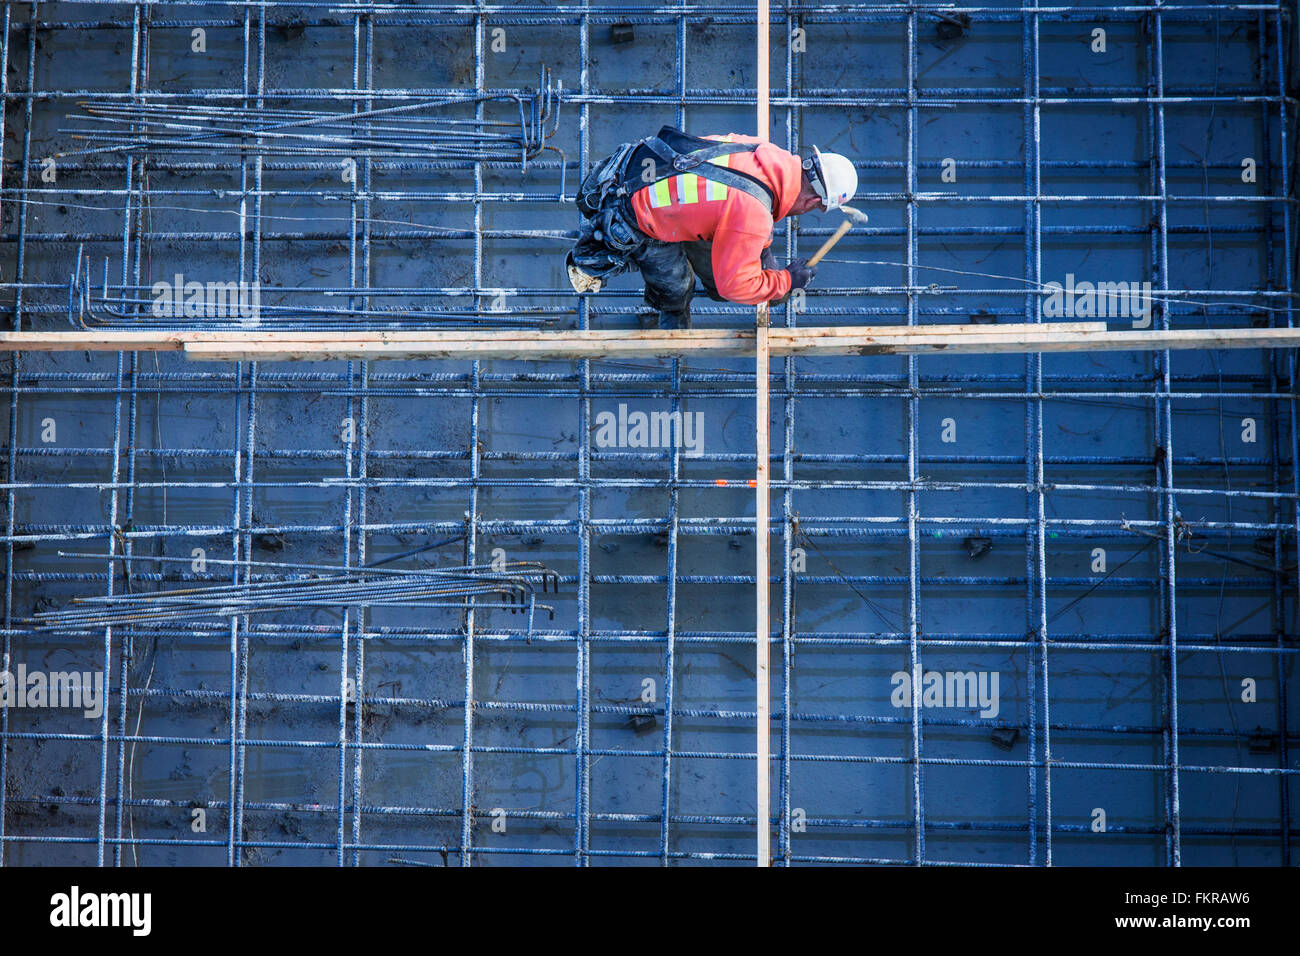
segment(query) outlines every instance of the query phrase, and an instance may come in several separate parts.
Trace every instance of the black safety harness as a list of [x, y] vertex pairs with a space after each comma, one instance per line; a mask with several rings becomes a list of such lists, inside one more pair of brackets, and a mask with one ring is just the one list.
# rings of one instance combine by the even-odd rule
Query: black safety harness
[[[654, 136], [643, 139], [633, 151], [628, 166], [624, 168], [621, 186], [628, 196], [673, 176], [692, 172], [701, 177], [746, 193], [761, 203], [770, 215], [774, 204], [774, 196], [769, 186], [750, 174], [712, 163], [714, 159], [743, 152], [753, 153], [758, 144], [721, 142], [691, 136], [666, 125]], [[655, 163], [652, 176], [642, 175], [638, 170], [649, 171], [649, 162]], [[628, 190], [628, 171], [633, 171], [634, 186]]]
[[[691, 136], [670, 126], [663, 126], [656, 135], [625, 145], [597, 169], [584, 185], [578, 198], [579, 209], [586, 216], [599, 219], [613, 211], [634, 229], [636, 221], [630, 205], [631, 197], [641, 190], [678, 175], [693, 173], [705, 179], [750, 195], [771, 214], [774, 207], [774, 195], [770, 187], [755, 176], [710, 162], [717, 158], [744, 152], [752, 153], [759, 144], [722, 142]], [[634, 237], [617, 228], [605, 228], [602, 240], [618, 252], [630, 251], [636, 244]]]

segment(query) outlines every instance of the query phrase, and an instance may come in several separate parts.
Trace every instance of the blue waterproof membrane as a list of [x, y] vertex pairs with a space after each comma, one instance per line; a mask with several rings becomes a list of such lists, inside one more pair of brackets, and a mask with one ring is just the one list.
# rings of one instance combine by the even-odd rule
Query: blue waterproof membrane
[[[25, 353], [6, 358], [4, 655], [9, 671], [83, 672], [107, 681], [103, 714], [72, 708], [0, 708], [0, 858], [4, 863], [417, 865], [753, 863], [755, 839], [753, 360], [193, 363], [174, 353]], [[1244, 350], [776, 359], [771, 365], [773, 854], [775, 863], [1291, 865], [1296, 828], [1297, 479], [1295, 352]], [[3, 7], [3, 307], [10, 328], [355, 328], [505, 325], [632, 329], [654, 324], [633, 274], [596, 295], [574, 296], [561, 266], [581, 175], [618, 145], [672, 123], [697, 134], [754, 130], [756, 13], [749, 3], [574, 3], [12, 3]], [[822, 264], [802, 311], [774, 310], [775, 325], [956, 325], [1094, 320], [1085, 283], [1151, 283], [1113, 329], [1285, 328], [1296, 320], [1295, 3], [917, 5], [862, 3], [772, 5], [771, 140], [847, 153], [860, 170], [856, 205], [870, 215]], [[78, 597], [285, 578], [262, 562], [354, 567], [435, 544], [387, 568], [540, 561], [561, 576], [533, 623], [499, 606], [316, 608], [50, 633], [29, 619]], [[441, 106], [327, 126], [328, 136], [177, 150], [185, 115], [147, 132], [144, 109], [232, 110], [232, 125], [441, 101]], [[260, 317], [158, 316], [154, 284], [258, 281]], [[599, 426], [654, 412], [680, 412], [698, 431], [643, 447]], [[836, 214], [778, 223], [778, 259], [808, 256], [839, 224]], [[751, 327], [753, 309], [696, 299], [696, 327]], [[515, 158], [498, 139], [538, 137]]]

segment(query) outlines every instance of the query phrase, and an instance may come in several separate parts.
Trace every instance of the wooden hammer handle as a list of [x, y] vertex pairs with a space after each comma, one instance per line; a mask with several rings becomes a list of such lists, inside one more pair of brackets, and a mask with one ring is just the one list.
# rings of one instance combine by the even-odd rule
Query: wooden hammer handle
[[822, 245], [807, 262], [808, 267], [816, 266], [821, 260], [831, 249], [852, 227], [852, 222], [846, 219], [839, 225], [837, 229]]

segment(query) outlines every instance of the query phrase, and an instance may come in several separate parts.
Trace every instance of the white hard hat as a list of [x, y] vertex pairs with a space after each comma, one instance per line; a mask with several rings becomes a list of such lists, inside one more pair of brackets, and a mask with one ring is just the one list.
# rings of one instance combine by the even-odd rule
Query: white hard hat
[[857, 172], [852, 162], [844, 156], [836, 153], [823, 153], [814, 146], [815, 168], [818, 174], [814, 179], [814, 188], [820, 195], [828, 211], [832, 211], [850, 202], [856, 193], [858, 184]]

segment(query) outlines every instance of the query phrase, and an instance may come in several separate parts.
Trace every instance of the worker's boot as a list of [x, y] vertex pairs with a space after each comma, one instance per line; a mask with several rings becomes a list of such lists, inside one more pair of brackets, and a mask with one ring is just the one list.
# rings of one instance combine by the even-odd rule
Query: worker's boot
[[652, 309], [658, 312], [659, 329], [686, 329], [691, 327], [691, 299], [694, 294], [695, 279], [682, 244], [653, 241], [645, 244], [637, 253], [633, 261], [640, 270], [645, 281], [644, 302]]
[[691, 325], [690, 307], [689, 302], [678, 310], [667, 310], [661, 309], [659, 313], [659, 329], [689, 329]]

